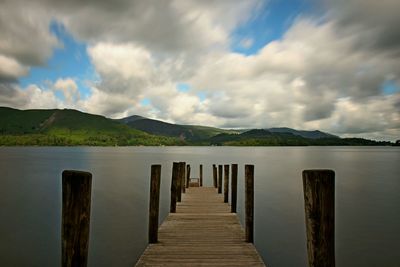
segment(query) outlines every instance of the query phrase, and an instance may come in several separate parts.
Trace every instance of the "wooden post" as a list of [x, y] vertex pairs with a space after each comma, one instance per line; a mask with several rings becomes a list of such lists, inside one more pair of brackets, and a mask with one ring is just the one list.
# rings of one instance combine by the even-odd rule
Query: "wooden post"
[[177, 188], [178, 177], [178, 173], [179, 163], [175, 162], [173, 164], [172, 174], [171, 185], [171, 194], [170, 207], [170, 211], [171, 213], [175, 213], [176, 211], [177, 191], [178, 187]]
[[[185, 180], [187, 180], [186, 176], [187, 172], [186, 168], [187, 169], [185, 165], [183, 166], [182, 181], [182, 193], [186, 193], [186, 185], [187, 181]], [[186, 166], [190, 166], [189, 164]]]
[[217, 188], [217, 168], [215, 164], [213, 164], [213, 183], [215, 188]]
[[231, 211], [232, 213], [236, 213], [237, 211], [237, 178], [238, 168], [238, 164], [232, 164], [231, 166], [232, 170], [231, 189]]
[[245, 165], [245, 236], [246, 242], [248, 242], [253, 243], [254, 241], [254, 165]]
[[222, 192], [222, 165], [218, 165], [218, 194], [221, 194]]
[[335, 214], [334, 198], [335, 174], [333, 170], [304, 170], [302, 174], [305, 205], [305, 216], [307, 236], [307, 247], [309, 263], [310, 267], [324, 266], [325, 267], [334, 267], [335, 265], [334, 223], [334, 212]]
[[180, 162], [178, 163], [177, 186], [177, 202], [181, 202], [182, 188], [182, 162]]
[[181, 174], [180, 172], [181, 180], [181, 193], [185, 193], [186, 189], [186, 163], [184, 162], [180, 162], [181, 166]]
[[149, 243], [158, 243], [158, 232], [159, 212], [159, 208], [160, 186], [161, 165], [151, 165], [151, 171], [150, 194], [149, 217], [149, 234], [148, 232]]
[[229, 165], [224, 165], [224, 203], [228, 203], [229, 195]]
[[92, 173], [70, 170], [65, 170], [62, 174], [62, 225], [61, 229], [62, 237], [62, 267], [83, 266], [87, 266], [89, 241], [90, 219], [91, 194]]
[[190, 184], [190, 172], [191, 168], [190, 165], [187, 165], [187, 174], [186, 183], [186, 187], [189, 188]]
[[200, 180], [199, 184], [200, 182], [199, 186], [202, 187], [203, 185], [203, 166], [204, 165], [200, 164]]

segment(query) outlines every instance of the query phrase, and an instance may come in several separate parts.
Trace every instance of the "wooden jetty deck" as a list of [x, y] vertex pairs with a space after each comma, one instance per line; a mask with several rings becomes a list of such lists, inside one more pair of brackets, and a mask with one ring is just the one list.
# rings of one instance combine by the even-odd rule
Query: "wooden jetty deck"
[[252, 243], [245, 242], [245, 235], [243, 230], [235, 213], [231, 213], [230, 207], [228, 203], [224, 203], [223, 194], [217, 194], [217, 190], [212, 187], [191, 187], [186, 189], [186, 193], [182, 195], [182, 201], [178, 203], [176, 213], [170, 213], [162, 224], [159, 229], [158, 243], [154, 244], [149, 244], [135, 266], [265, 266], [261, 258]]

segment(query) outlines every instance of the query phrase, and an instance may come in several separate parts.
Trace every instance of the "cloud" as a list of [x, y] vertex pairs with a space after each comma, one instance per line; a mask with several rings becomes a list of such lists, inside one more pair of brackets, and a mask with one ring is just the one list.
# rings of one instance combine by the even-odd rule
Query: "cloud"
[[65, 103], [69, 105], [71, 105], [79, 100], [80, 100], [80, 94], [78, 90], [78, 86], [74, 80], [70, 78], [65, 78], [67, 79], [58, 79], [53, 86], [54, 90], [62, 92], [63, 95], [65, 99]]
[[241, 40], [239, 44], [242, 48], [248, 49], [249, 48], [253, 45], [254, 41], [252, 38], [245, 38]]
[[351, 35], [356, 34], [358, 38], [357, 49], [371, 49], [382, 52], [389, 53], [393, 55], [400, 56], [400, 28], [397, 26], [400, 25], [400, 17], [397, 12], [400, 8], [400, 2], [396, 0], [375, 1], [371, 0], [340, 0], [336, 1], [324, 1], [330, 10], [329, 14], [333, 20], [337, 21], [339, 27], [343, 34]]
[[20, 77], [26, 75], [28, 71], [27, 67], [22, 65], [17, 61], [13, 58], [7, 57], [0, 54], [0, 81], [15, 81]]
[[31, 85], [23, 89], [18, 86], [14, 84], [4, 83], [0, 83], [0, 106], [4, 106], [22, 109], [42, 109], [59, 108], [63, 105], [57, 98], [52, 91], [47, 89], [41, 88], [35, 85]]
[[[51, 55], [53, 48], [59, 45], [57, 38], [50, 33], [49, 25], [51, 20], [51, 15], [46, 10], [31, 4], [28, 2], [10, 1], [4, 0], [0, 12], [0, 56], [11, 60], [22, 68], [44, 64]], [[14, 76], [26, 75], [26, 69], [24, 72], [20, 71], [14, 73]]]

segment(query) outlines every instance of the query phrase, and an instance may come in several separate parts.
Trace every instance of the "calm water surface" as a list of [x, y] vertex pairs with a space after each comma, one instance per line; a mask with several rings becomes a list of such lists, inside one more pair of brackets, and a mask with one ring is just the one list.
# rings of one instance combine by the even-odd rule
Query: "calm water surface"
[[168, 214], [172, 161], [185, 161], [192, 166], [192, 176], [198, 176], [198, 164], [204, 164], [205, 186], [212, 186], [212, 164], [239, 163], [238, 213], [243, 221], [244, 194], [243, 189], [243, 164], [255, 164], [255, 245], [266, 263], [273, 267], [286, 266], [305, 267], [307, 262], [301, 170], [312, 168], [334, 168], [336, 175], [336, 266], [400, 267], [400, 149], [393, 147], [245, 147], [160, 147], [95, 148], [91, 147], [67, 148], [2, 148], [0, 153], [0, 266], [60, 266], [61, 251], [61, 172], [65, 169], [78, 169], [92, 172], [93, 179], [89, 266], [132, 266], [145, 248], [147, 240], [147, 214], [149, 194], [150, 164], [162, 164], [161, 221]]

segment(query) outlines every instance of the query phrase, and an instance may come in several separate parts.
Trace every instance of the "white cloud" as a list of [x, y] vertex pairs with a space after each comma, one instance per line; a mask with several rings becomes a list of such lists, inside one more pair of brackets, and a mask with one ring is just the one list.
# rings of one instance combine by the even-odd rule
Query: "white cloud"
[[17, 108], [22, 109], [41, 109], [60, 108], [62, 104], [56, 97], [53, 91], [47, 89], [41, 88], [35, 85], [30, 85], [23, 89], [17, 86], [8, 84], [0, 84], [0, 106], [5, 106]]
[[58, 79], [53, 86], [55, 91], [60, 91], [62, 92], [65, 99], [65, 103], [69, 105], [72, 105], [79, 100], [80, 100], [80, 94], [78, 90], [78, 87], [76, 83], [73, 79], [69, 78], [64, 78], [66, 79]]
[[252, 38], [245, 38], [241, 40], [239, 44], [242, 48], [248, 49], [249, 48], [253, 45], [254, 41]]
[[15, 80], [19, 77], [26, 75], [28, 71], [28, 68], [22, 65], [17, 61], [13, 58], [8, 57], [0, 54], [0, 80]]

